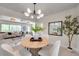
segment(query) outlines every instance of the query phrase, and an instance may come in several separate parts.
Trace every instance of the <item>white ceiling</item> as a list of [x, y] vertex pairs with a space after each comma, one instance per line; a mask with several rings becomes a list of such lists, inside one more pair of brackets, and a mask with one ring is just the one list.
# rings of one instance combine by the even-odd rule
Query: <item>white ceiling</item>
[[[77, 6], [79, 4], [77, 3], [37, 3], [36, 6], [36, 10], [41, 9], [42, 10], [42, 14], [43, 12], [46, 16], [47, 15], [53, 14], [59, 12], [69, 9], [70, 9]], [[0, 6], [3, 7], [16, 11], [20, 13], [21, 13], [25, 12], [27, 8], [31, 8], [29, 9], [33, 10], [33, 4], [31, 3], [0, 3]]]

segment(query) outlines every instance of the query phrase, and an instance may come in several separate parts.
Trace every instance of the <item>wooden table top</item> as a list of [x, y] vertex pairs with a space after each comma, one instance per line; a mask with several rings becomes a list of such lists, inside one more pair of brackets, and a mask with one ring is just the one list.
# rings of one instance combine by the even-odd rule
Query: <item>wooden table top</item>
[[21, 45], [24, 47], [29, 48], [40, 48], [48, 45], [48, 39], [46, 38], [42, 38], [42, 41], [32, 41], [34, 42], [30, 41], [31, 36], [30, 38], [29, 36], [29, 38], [27, 38], [21, 41]]

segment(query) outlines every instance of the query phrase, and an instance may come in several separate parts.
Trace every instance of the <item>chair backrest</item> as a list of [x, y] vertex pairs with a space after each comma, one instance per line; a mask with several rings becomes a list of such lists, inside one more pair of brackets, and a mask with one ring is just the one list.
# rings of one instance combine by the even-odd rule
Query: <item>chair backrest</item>
[[60, 46], [61, 42], [60, 40], [57, 40], [53, 45], [51, 48], [51, 53], [52, 51], [51, 55], [54, 56], [58, 56]]
[[25, 37], [21, 38], [23, 39], [27, 39], [33, 36], [29, 34], [26, 34]]
[[41, 34], [41, 38], [42, 37], [49, 39], [49, 35], [47, 34]]
[[21, 44], [21, 40], [20, 42], [17, 42], [16, 46], [19, 46]]
[[4, 50], [1, 46], [0, 44], [0, 56], [12, 56], [14, 55]]
[[25, 37], [33, 36], [31, 34], [26, 34]]
[[2, 44], [1, 47], [2, 49], [12, 54], [13, 55], [18, 56], [16, 55], [21, 55], [18, 53], [20, 52], [10, 46], [9, 44]]

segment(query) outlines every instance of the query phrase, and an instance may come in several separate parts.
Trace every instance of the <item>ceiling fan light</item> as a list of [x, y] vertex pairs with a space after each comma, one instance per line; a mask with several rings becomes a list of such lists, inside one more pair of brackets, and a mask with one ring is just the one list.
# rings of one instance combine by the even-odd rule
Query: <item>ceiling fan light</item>
[[31, 12], [30, 8], [27, 8], [27, 12], [30, 13], [31, 13]]
[[40, 16], [37, 16], [37, 19], [40, 19]]
[[40, 17], [43, 17], [44, 15], [45, 14], [40, 14]]
[[32, 12], [30, 8], [27, 8], [26, 12], [25, 13], [24, 12], [25, 16], [32, 18], [30, 19], [37, 19], [35, 18], [39, 19], [43, 17], [45, 15], [40, 12], [42, 12], [41, 9], [35, 10], [35, 7], [36, 3], [34, 3], [34, 10]]
[[34, 17], [35, 16], [31, 16], [32, 20]]
[[26, 11], [24, 14], [25, 16], [29, 16], [29, 15]]
[[39, 9], [37, 12], [37, 14], [41, 14], [41, 10]]

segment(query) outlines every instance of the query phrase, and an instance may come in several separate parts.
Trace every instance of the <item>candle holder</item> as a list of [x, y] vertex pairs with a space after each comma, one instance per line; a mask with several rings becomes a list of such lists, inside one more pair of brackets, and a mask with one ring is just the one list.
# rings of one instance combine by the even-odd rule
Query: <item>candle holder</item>
[[34, 37], [33, 37], [29, 40], [32, 41], [42, 41], [42, 38], [40, 37], [37, 38], [39, 39], [34, 39]]

